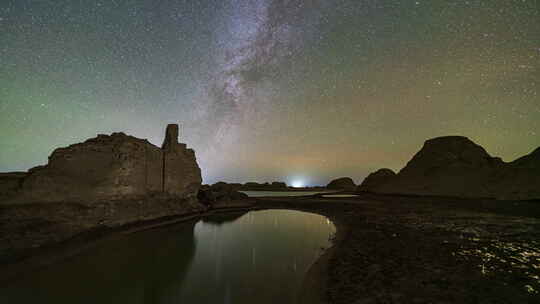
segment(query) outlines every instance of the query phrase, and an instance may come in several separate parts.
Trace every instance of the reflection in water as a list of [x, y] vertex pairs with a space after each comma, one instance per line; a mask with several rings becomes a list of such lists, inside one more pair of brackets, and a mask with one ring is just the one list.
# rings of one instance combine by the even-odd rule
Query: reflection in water
[[0, 287], [0, 303], [277, 303], [293, 303], [307, 269], [321, 252], [321, 247], [329, 246], [329, 239], [335, 231], [333, 224], [324, 217], [303, 212], [282, 210], [252, 211], [241, 216], [237, 214], [213, 216], [194, 224], [185, 223], [170, 228], [141, 232], [106, 242], [84, 254], [21, 278], [6, 287]]
[[186, 223], [164, 231], [147, 231], [111, 240], [82, 254], [71, 258], [66, 261], [52, 265], [45, 269], [27, 275], [6, 288], [0, 288], [0, 303], [158, 303], [162, 301], [170, 288], [182, 284], [186, 270], [195, 253], [195, 242], [193, 234], [194, 223]]
[[326, 191], [239, 191], [246, 194], [250, 197], [277, 197], [298, 196], [306, 196], [318, 194], [328, 192]]
[[528, 243], [497, 240], [484, 241], [478, 238], [471, 238], [470, 240], [476, 242], [485, 242], [484, 245], [477, 249], [464, 249], [459, 251], [458, 254], [465, 257], [470, 256], [475, 256], [480, 258], [482, 262], [479, 266], [483, 275], [490, 275], [501, 271], [508, 274], [514, 273], [523, 275], [527, 280], [523, 282], [523, 287], [528, 293], [537, 294], [540, 292], [540, 249], [540, 241], [533, 241]]
[[[324, 217], [317, 215], [295, 211], [277, 210], [250, 212], [232, 223], [226, 223], [218, 226], [210, 222], [199, 222], [195, 228], [197, 247], [197, 253], [186, 275], [186, 280], [179, 293], [179, 299], [197, 299], [201, 303], [274, 303], [278, 302], [293, 303], [305, 273], [311, 264], [321, 254], [321, 247], [329, 246], [329, 238], [335, 231], [334, 226]], [[199, 284], [204, 284], [205, 288], [201, 289]]]
[[201, 220], [203, 223], [207, 223], [211, 224], [220, 225], [222, 224], [236, 221], [237, 219], [243, 216], [247, 212], [233, 212], [231, 213], [225, 213], [213, 215], [209, 217], [206, 217]]

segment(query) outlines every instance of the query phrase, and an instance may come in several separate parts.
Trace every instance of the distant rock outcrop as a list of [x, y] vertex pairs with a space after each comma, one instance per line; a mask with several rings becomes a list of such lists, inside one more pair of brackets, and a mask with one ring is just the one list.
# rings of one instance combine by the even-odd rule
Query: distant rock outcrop
[[240, 189], [244, 191], [286, 191], [289, 189], [286, 183], [284, 182], [279, 182], [275, 181], [271, 183], [266, 182], [264, 183], [250, 182], [246, 182], [246, 183], [242, 185]]
[[284, 182], [276, 182], [276, 181], [271, 183], [271, 187], [274, 188], [281, 189], [279, 188], [285, 189], [287, 188], [287, 184]]
[[540, 198], [540, 155], [539, 148], [529, 155], [510, 163], [503, 162], [500, 158], [492, 157], [480, 146], [465, 137], [457, 136], [447, 136], [427, 140], [423, 147], [395, 177], [388, 175], [384, 183], [376, 183], [367, 178], [360, 188], [365, 191], [384, 193], [424, 195], [463, 197], [463, 198], [490, 197], [500, 199], [533, 199]]
[[[113, 227], [135, 222], [200, 211], [204, 209], [198, 202], [197, 195], [202, 180], [200, 171], [193, 150], [178, 142], [178, 125], [168, 125], [162, 148], [157, 147], [145, 140], [119, 133], [108, 135], [100, 135], [84, 142], [57, 149], [51, 154], [47, 165], [33, 168], [27, 173], [5, 173], [0, 176], [0, 221], [4, 224], [2, 228], [5, 232], [0, 239], [0, 244], [16, 247], [39, 246], [52, 240], [58, 241], [97, 227]], [[0, 247], [0, 251], [6, 248]]]
[[396, 173], [390, 169], [384, 168], [372, 173], [363, 181], [361, 185], [358, 186], [357, 191], [372, 191], [370, 190], [381, 186], [384, 184], [392, 180], [396, 175]]
[[326, 187], [327, 189], [336, 190], [355, 190], [356, 186], [354, 182], [351, 178], [347, 177], [343, 177], [341, 178], [335, 179], [330, 182]]
[[218, 182], [212, 185], [204, 187], [199, 190], [198, 197], [199, 201], [203, 204], [209, 208], [215, 207], [219, 208], [222, 207], [245, 205], [251, 205], [253, 202], [249, 198], [247, 194], [238, 191], [240, 184], [228, 184], [224, 182]]

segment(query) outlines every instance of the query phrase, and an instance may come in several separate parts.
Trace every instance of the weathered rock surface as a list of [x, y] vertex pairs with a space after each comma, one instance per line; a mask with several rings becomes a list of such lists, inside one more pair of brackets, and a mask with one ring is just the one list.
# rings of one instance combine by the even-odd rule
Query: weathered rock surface
[[505, 163], [499, 158], [490, 156], [483, 148], [465, 137], [457, 136], [449, 136], [436, 138], [426, 141], [423, 147], [395, 177], [388, 177], [384, 183], [373, 183], [368, 179], [361, 185], [364, 191], [383, 193], [425, 195], [463, 197], [463, 198], [486, 197], [501, 199], [535, 199], [540, 198], [540, 149], [513, 162]]
[[187, 149], [185, 144], [178, 143], [178, 125], [168, 125], [165, 141], [161, 149], [153, 145], [146, 140], [140, 139], [121, 133], [114, 133], [110, 135], [99, 135], [82, 143], [75, 144], [65, 148], [56, 149], [49, 158], [48, 165], [33, 168], [20, 180], [18, 189], [14, 189], [13, 183], [7, 187], [12, 193], [16, 194], [10, 202], [49, 202], [72, 201], [78, 202], [109, 199], [121, 199], [132, 198], [157, 194], [165, 194], [181, 198], [195, 197], [202, 181], [200, 170], [197, 164], [193, 150]]
[[356, 186], [354, 182], [351, 178], [347, 177], [343, 177], [341, 178], [335, 179], [330, 182], [326, 187], [327, 189], [336, 190], [355, 190]]
[[26, 172], [10, 172], [8, 173], [0, 173], [0, 202], [1, 202], [15, 195], [20, 189], [25, 176], [26, 176]]
[[185, 144], [178, 143], [178, 125], [168, 125], [164, 143], [162, 148], [157, 147], [145, 140], [119, 133], [108, 135], [100, 135], [84, 142], [57, 149], [51, 154], [47, 165], [33, 168], [27, 173], [13, 173], [0, 175], [0, 222], [4, 233], [0, 237], [0, 251], [21, 248], [30, 245], [34, 247], [54, 241], [63, 240], [85, 231], [100, 227], [113, 227], [135, 222], [200, 211], [205, 208], [197, 202], [197, 194], [202, 180], [193, 149], [187, 149]]
[[390, 169], [384, 168], [380, 169], [375, 172], [371, 173], [357, 188], [358, 191], [369, 191], [374, 188], [382, 185], [387, 182], [392, 180], [396, 175], [396, 173]]

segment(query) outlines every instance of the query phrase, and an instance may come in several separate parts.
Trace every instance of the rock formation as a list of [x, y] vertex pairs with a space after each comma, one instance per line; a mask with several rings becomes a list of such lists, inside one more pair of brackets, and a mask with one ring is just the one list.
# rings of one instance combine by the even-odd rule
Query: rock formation
[[253, 203], [245, 193], [239, 192], [239, 184], [228, 184], [224, 182], [219, 182], [209, 186], [200, 189], [198, 194], [198, 198], [201, 203], [208, 207], [225, 207], [235, 205], [235, 206], [246, 205], [250, 205]]
[[286, 183], [282, 182], [275, 181], [271, 183], [266, 182], [264, 183], [250, 182], [246, 182], [246, 183], [242, 185], [240, 189], [246, 191], [287, 191], [288, 187]]
[[390, 169], [384, 168], [372, 173], [363, 181], [361, 185], [358, 186], [357, 191], [369, 191], [377, 187], [381, 186], [387, 182], [392, 180], [396, 175], [396, 173]]
[[3, 186], [3, 193], [10, 192], [15, 195], [14, 200], [18, 202], [50, 202], [71, 201], [78, 202], [108, 199], [122, 199], [161, 194], [184, 198], [195, 197], [202, 181], [200, 169], [197, 164], [193, 150], [187, 149], [185, 144], [178, 143], [178, 125], [168, 125], [165, 140], [161, 149], [144, 140], [121, 133], [114, 133], [110, 135], [99, 135], [82, 143], [75, 144], [65, 148], [56, 149], [49, 158], [48, 165], [32, 168], [26, 175], [18, 176], [18, 187], [14, 189], [15, 179], [9, 185]]
[[0, 173], [0, 203], [17, 194], [20, 189], [25, 176], [26, 176], [26, 172], [11, 172], [7, 173]]
[[385, 177], [385, 182], [376, 182], [371, 178], [367, 178], [361, 185], [361, 190], [382, 193], [446, 196], [469, 198], [482, 197], [488, 197], [500, 199], [535, 199], [540, 198], [540, 149], [511, 163], [505, 163], [500, 158], [492, 157], [480, 146], [465, 137], [457, 136], [447, 136], [427, 140], [423, 147], [407, 164], [398, 174], [393, 177], [389, 174]]
[[119, 132], [108, 135], [100, 135], [84, 142], [57, 149], [51, 154], [47, 165], [33, 168], [27, 173], [7, 173], [0, 175], [0, 220], [4, 234], [0, 235], [0, 253], [9, 249], [41, 246], [43, 244], [68, 238], [83, 232], [101, 227], [114, 227], [136, 222], [201, 211], [205, 208], [198, 203], [197, 196], [202, 179], [193, 150], [187, 149], [185, 144], [178, 143], [178, 125], [168, 125], [162, 149], [146, 141]]
[[336, 190], [355, 190], [356, 186], [354, 182], [351, 178], [347, 177], [343, 177], [341, 178], [335, 179], [330, 182], [326, 187], [327, 189]]
[[279, 182], [275, 181], [271, 183], [271, 187], [277, 189], [285, 189], [286, 191], [287, 187], [287, 184], [284, 182]]

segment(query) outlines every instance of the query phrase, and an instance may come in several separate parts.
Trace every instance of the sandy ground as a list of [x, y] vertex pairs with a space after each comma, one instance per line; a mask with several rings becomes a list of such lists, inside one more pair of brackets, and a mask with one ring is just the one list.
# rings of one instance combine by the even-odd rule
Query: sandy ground
[[259, 204], [274, 208], [297, 208], [326, 215], [336, 223], [338, 234], [333, 247], [322, 256], [310, 269], [305, 280], [301, 303], [540, 303], [540, 202], [513, 202], [462, 200], [437, 198], [391, 197], [365, 195], [357, 198], [330, 199], [316, 198], [281, 199], [273, 198], [259, 200]]

